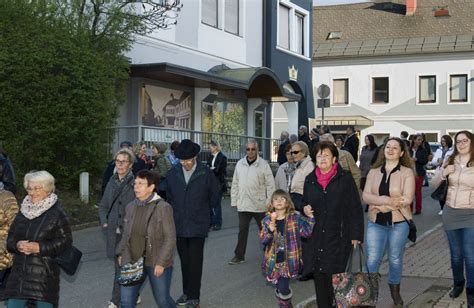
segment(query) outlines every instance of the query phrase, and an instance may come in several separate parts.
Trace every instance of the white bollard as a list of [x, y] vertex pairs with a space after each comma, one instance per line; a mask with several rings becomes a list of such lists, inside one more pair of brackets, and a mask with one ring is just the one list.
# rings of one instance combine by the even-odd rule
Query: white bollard
[[80, 197], [81, 201], [87, 204], [89, 203], [89, 173], [87, 172], [82, 172], [80, 175], [80, 188], [79, 186], [80, 192]]

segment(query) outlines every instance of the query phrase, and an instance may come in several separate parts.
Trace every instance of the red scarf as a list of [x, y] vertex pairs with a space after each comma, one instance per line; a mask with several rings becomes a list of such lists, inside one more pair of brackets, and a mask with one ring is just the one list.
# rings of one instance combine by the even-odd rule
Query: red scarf
[[324, 188], [322, 189], [326, 189], [327, 186], [332, 178], [337, 172], [338, 165], [336, 162], [329, 171], [330, 172], [324, 173], [326, 174], [321, 173], [321, 171], [319, 167], [315, 171], [318, 183]]

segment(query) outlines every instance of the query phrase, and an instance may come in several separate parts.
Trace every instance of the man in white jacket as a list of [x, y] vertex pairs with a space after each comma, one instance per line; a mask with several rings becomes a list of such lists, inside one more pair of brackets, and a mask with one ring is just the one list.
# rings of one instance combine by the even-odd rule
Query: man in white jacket
[[235, 168], [231, 189], [231, 206], [237, 207], [239, 220], [239, 228], [238, 241], [234, 252], [235, 256], [229, 262], [230, 265], [240, 264], [244, 262], [250, 222], [253, 218], [257, 221], [258, 227], [261, 228], [261, 220], [264, 218], [271, 196], [275, 189], [275, 183], [271, 169], [269, 165], [265, 160], [258, 156], [258, 143], [254, 140], [249, 140], [246, 146], [246, 156], [239, 161]]

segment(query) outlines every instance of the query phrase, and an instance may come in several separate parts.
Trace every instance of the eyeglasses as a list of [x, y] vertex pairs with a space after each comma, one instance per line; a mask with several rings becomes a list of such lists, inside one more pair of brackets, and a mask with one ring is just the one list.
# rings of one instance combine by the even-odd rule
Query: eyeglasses
[[467, 139], [456, 140], [456, 144], [465, 144], [469, 143], [470, 139], [465, 138]]
[[183, 164], [189, 164], [194, 162], [194, 158], [190, 159], [184, 160], [180, 160], [180, 163]]
[[116, 159], [115, 162], [116, 165], [122, 165], [127, 164], [130, 162], [127, 160], [122, 160]]
[[31, 192], [37, 192], [42, 190], [44, 188], [41, 186], [36, 186], [34, 187], [28, 187], [27, 186], [26, 191]]
[[296, 155], [300, 153], [302, 151], [291, 151], [290, 154], [292, 155]]
[[246, 148], [246, 151], [256, 151], [256, 148]]

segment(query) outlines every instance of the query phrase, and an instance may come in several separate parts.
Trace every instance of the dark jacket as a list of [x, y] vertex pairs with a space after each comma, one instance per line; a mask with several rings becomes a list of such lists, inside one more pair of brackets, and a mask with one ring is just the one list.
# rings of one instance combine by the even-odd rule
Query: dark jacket
[[14, 171], [11, 163], [9, 159], [6, 155], [2, 154], [0, 154], [0, 182], [3, 182], [4, 186], [4, 189], [16, 194], [16, 183]]
[[302, 141], [306, 143], [308, 146], [309, 148], [310, 143], [310, 139], [308, 133], [304, 133], [304, 134], [300, 136], [299, 134], [298, 139], [298, 141]]
[[[415, 162], [415, 166], [416, 174], [419, 176], [424, 176], [426, 175], [426, 171], [425, 166], [428, 162], [428, 153], [426, 149], [422, 147], [420, 147], [416, 152], [415, 156], [417, 160]], [[413, 158], [413, 150], [411, 150], [411, 154]]]
[[[227, 171], [227, 157], [221, 152], [219, 152], [216, 157], [214, 164], [214, 169], [212, 170], [217, 179], [220, 184], [220, 188], [222, 193], [227, 192], [227, 185], [226, 181]], [[208, 158], [207, 163], [207, 167], [211, 168], [213, 157], [212, 153]]]
[[187, 184], [186, 184], [182, 167], [175, 167], [168, 172], [165, 182], [167, 200], [173, 208], [173, 211], [177, 237], [191, 238], [195, 237], [202, 238], [207, 237], [210, 224], [210, 215], [211, 205], [216, 204], [219, 196], [219, 184], [213, 173], [209, 168], [198, 161], [195, 170]]
[[278, 164], [281, 165], [286, 162], [287, 162], [287, 159], [285, 149], [288, 144], [289, 144], [289, 140], [287, 138], [286, 140], [282, 142], [279, 146], [277, 160]]
[[353, 157], [355, 162], [359, 161], [358, 160], [359, 140], [356, 134], [355, 133], [345, 139], [344, 146], [346, 151], [350, 152]]
[[305, 253], [304, 270], [305, 275], [315, 271], [319, 271], [331, 274], [344, 272], [351, 249], [351, 240], [356, 240], [363, 241], [364, 227], [364, 222], [362, 208], [358, 190], [350, 173], [344, 170], [339, 166], [336, 174], [330, 181], [325, 191], [317, 181], [315, 172], [311, 172], [305, 179], [303, 200], [306, 204], [310, 204], [314, 212], [315, 224], [311, 238], [308, 241], [308, 254]]
[[115, 248], [117, 240], [117, 235], [116, 230], [123, 227], [123, 220], [125, 216], [125, 208], [128, 203], [135, 199], [135, 194], [133, 188], [134, 177], [132, 176], [126, 177], [123, 182], [119, 183], [117, 173], [110, 178], [110, 179], [106, 187], [105, 192], [99, 204], [99, 217], [101, 226], [107, 222], [108, 226], [104, 231], [106, 235], [106, 241], [107, 247], [106, 251], [109, 258], [114, 258]]
[[[5, 298], [18, 298], [45, 301], [57, 306], [59, 298], [59, 281], [60, 267], [51, 259], [59, 254], [72, 245], [72, 234], [69, 222], [59, 202], [58, 202], [40, 216], [31, 220], [27, 219], [21, 212], [17, 215], [11, 226], [8, 236], [7, 243], [7, 249], [14, 254], [14, 258], [11, 273], [7, 281], [5, 291]], [[34, 242], [38, 242], [40, 246], [40, 254], [24, 255], [17, 251], [16, 245], [19, 240], [28, 240]]]

